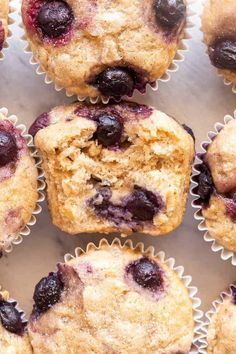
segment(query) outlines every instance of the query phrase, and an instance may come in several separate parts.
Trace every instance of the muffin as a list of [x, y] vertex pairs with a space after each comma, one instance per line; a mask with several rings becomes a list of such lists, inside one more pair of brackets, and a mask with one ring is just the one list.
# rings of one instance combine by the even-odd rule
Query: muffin
[[236, 28], [235, 24], [236, 18], [236, 4], [235, 0], [207, 0], [206, 3], [202, 19], [202, 29], [204, 33], [204, 40], [208, 48], [208, 53], [212, 63], [224, 77], [236, 85]]
[[8, 30], [8, 21], [9, 5], [9, 1], [7, 0], [0, 0], [0, 52], [3, 48], [3, 47], [5, 40], [7, 36]]
[[4, 114], [0, 112], [0, 193], [1, 197], [0, 204], [0, 252], [8, 248], [8, 247], [18, 236], [20, 232], [30, 220], [30, 219], [35, 208], [38, 196], [37, 187], [37, 177], [38, 177], [36, 165], [32, 157], [26, 141], [21, 132]]
[[16, 306], [16, 302], [9, 301], [8, 293], [4, 291], [5, 292], [0, 292], [0, 352], [3, 354], [29, 354], [33, 353], [26, 328], [27, 323], [23, 317], [23, 312], [19, 311]]
[[236, 183], [235, 179], [236, 167], [236, 163], [235, 159], [236, 155], [236, 120], [230, 120], [224, 127], [210, 144], [204, 157], [203, 158], [203, 163], [200, 168], [201, 172], [198, 178], [198, 190], [197, 192], [201, 199], [202, 206], [202, 214], [205, 219], [206, 226], [211, 236], [218, 241], [219, 244], [231, 251], [236, 251]]
[[207, 344], [207, 354], [232, 354], [236, 353], [236, 286], [232, 286], [231, 289], [232, 291], [231, 296], [226, 296], [223, 301], [217, 308], [216, 312], [213, 316], [210, 324], [208, 329]]
[[98, 249], [91, 247], [83, 254], [64, 263], [59, 263], [57, 271], [44, 278], [36, 285], [33, 298], [35, 302], [32, 314], [29, 323], [29, 334], [34, 353], [46, 354], [67, 354], [69, 349], [70, 354], [85, 353], [100, 353], [141, 354], [145, 353], [154, 354], [166, 354], [189, 353], [194, 337], [194, 324], [192, 303], [185, 285], [176, 272], [156, 257], [132, 249], [126, 245], [122, 249], [117, 243], [110, 246], [103, 242]]
[[176, 54], [179, 42], [183, 36], [183, 32], [186, 21], [186, 5], [185, 0], [148, 0], [144, 3], [140, 0], [131, 1], [123, 0], [109, 2], [105, 0], [97, 1], [84, 0], [80, 1], [70, 0], [23, 0], [22, 7], [22, 14], [26, 35], [35, 59], [39, 62], [42, 69], [56, 84], [66, 89], [68, 93], [93, 98], [101, 95], [118, 98], [125, 95], [131, 96], [135, 88], [143, 93], [147, 83], [152, 84], [166, 72]]
[[190, 179], [191, 167], [194, 155], [194, 140], [188, 127], [183, 127], [173, 119], [153, 108], [135, 103], [124, 101], [120, 104], [112, 103], [108, 105], [95, 105], [79, 103], [54, 108], [49, 113], [45, 113], [38, 117], [29, 131], [35, 138], [35, 144], [42, 158], [47, 185], [49, 208], [51, 212], [53, 223], [61, 229], [70, 234], [99, 232], [100, 233], [118, 232], [127, 235], [137, 231], [154, 235], [164, 234], [173, 230], [181, 223], [185, 211]]

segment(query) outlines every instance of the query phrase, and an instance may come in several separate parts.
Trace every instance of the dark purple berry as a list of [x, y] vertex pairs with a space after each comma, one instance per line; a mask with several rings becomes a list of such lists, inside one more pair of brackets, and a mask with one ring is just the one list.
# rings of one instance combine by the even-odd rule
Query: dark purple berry
[[38, 26], [44, 35], [48, 36], [50, 38], [56, 38], [68, 32], [71, 26], [74, 17], [71, 9], [69, 5], [65, 1], [61, 0], [50, 0], [52, 1], [47, 1], [43, 4], [38, 13], [37, 18], [37, 22]]
[[204, 162], [201, 166], [201, 169], [200, 174], [198, 177], [198, 185], [197, 192], [202, 200], [203, 201], [207, 203], [214, 189], [213, 179], [212, 178], [211, 173], [208, 167]]
[[232, 285], [231, 287], [232, 295], [232, 300], [235, 305], [236, 305], [236, 285]]
[[220, 39], [211, 46], [209, 48], [209, 55], [213, 65], [218, 68], [223, 69], [236, 70], [236, 40], [226, 39]]
[[125, 95], [131, 95], [134, 89], [134, 78], [133, 76], [127, 69], [123, 68], [109, 68], [99, 74], [96, 81], [96, 85], [102, 94], [102, 95], [106, 96], [110, 96], [115, 98], [119, 98]]
[[95, 134], [95, 138], [97, 139], [99, 143], [106, 147], [114, 145], [120, 142], [121, 137], [123, 128], [123, 126], [119, 119], [116, 117], [105, 113], [100, 115], [97, 119], [97, 129]]
[[3, 130], [0, 130], [0, 167], [2, 167], [11, 162], [15, 161], [17, 157], [18, 151], [17, 145], [15, 137], [11, 134]]
[[128, 265], [127, 270], [128, 274], [131, 274], [133, 278], [136, 283], [144, 288], [149, 290], [154, 291], [158, 290], [163, 284], [163, 280], [162, 271], [156, 262], [153, 261], [146, 257], [144, 257]]
[[22, 321], [20, 312], [17, 310], [13, 304], [3, 300], [1, 301], [0, 302], [0, 320], [4, 328], [10, 332], [19, 335], [23, 333], [25, 326], [25, 325]]
[[31, 134], [34, 138], [38, 131], [48, 126], [49, 124], [49, 117], [48, 113], [45, 112], [38, 117], [36, 119], [29, 129], [29, 134]]
[[193, 139], [195, 143], [195, 136], [192, 129], [188, 126], [185, 124], [182, 125], [186, 132], [193, 138]]
[[126, 208], [132, 215], [133, 219], [140, 221], [151, 221], [155, 215], [162, 207], [162, 202], [160, 198], [158, 198], [155, 194], [140, 187], [136, 186], [135, 185], [135, 190], [128, 199], [127, 201]]
[[42, 278], [38, 284], [36, 285], [33, 297], [35, 304], [36, 309], [40, 311], [40, 312], [44, 312], [46, 311], [60, 300], [60, 297], [63, 290], [64, 286], [57, 273], [50, 273], [48, 277], [46, 277]]
[[171, 28], [171, 29], [177, 26], [182, 22], [185, 17], [186, 11], [186, 5], [185, 5], [183, 0], [155, 0], [154, 5], [156, 20], [160, 25], [167, 28]]

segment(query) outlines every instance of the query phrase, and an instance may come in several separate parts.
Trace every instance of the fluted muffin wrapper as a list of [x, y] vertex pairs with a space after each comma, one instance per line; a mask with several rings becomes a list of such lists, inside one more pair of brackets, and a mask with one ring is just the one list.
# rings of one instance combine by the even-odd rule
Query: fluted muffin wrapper
[[[179, 68], [179, 64], [185, 60], [185, 55], [189, 50], [188, 45], [188, 41], [192, 38], [190, 29], [195, 26], [192, 17], [195, 16], [195, 12], [192, 8], [193, 3], [197, 0], [187, 0], [187, 17], [185, 27], [183, 31], [183, 36], [179, 42], [177, 51], [173, 60], [169, 66], [166, 72], [157, 80], [153, 84], [147, 83], [145, 89], [142, 95], [145, 95], [150, 88], [154, 91], [158, 91], [159, 82], [166, 82], [170, 81], [172, 73], [177, 72]], [[35, 65], [37, 75], [44, 75], [44, 82], [47, 84], [54, 84], [55, 91], [60, 91], [64, 90], [67, 97], [75, 97], [76, 95], [78, 101], [82, 102], [88, 100], [93, 104], [100, 102], [104, 104], [108, 103], [112, 97], [108, 97], [100, 95], [94, 98], [86, 96], [82, 96], [71, 93], [62, 86], [55, 83], [50, 77], [42, 68], [38, 60], [34, 56], [31, 50], [30, 45], [27, 39], [24, 29], [23, 23], [21, 22], [20, 26], [24, 32], [21, 38], [25, 43], [25, 47], [24, 52], [30, 55], [29, 61], [31, 65]], [[139, 92], [136, 88], [132, 95], [127, 99], [132, 99], [135, 93]]]
[[10, 45], [9, 40], [13, 36], [13, 32], [12, 32], [11, 28], [14, 24], [15, 22], [14, 18], [14, 14], [16, 14], [16, 10], [12, 4], [13, 2], [13, 0], [10, 0], [9, 2], [9, 6], [8, 23], [8, 32], [7, 37], [6, 37], [3, 45], [3, 49], [0, 52], [0, 61], [2, 61], [5, 59], [6, 53], [9, 48]]
[[[236, 84], [235, 84], [230, 80], [225, 77], [220, 71], [221, 70], [217, 68], [212, 64], [211, 64], [215, 69], [217, 72], [218, 76], [222, 78], [225, 85], [227, 86], [231, 86], [232, 88], [232, 92], [235, 93], [236, 93]], [[200, 19], [202, 23], [202, 18], [204, 6], [207, 1], [208, 0], [203, 0], [203, 2], [201, 4]], [[210, 60], [208, 53], [208, 49], [206, 44], [204, 40], [204, 37], [202, 37], [202, 41], [206, 48], [205, 53], [208, 58], [209, 62]], [[201, 25], [200, 29], [202, 33], [203, 35], [204, 33]]]
[[201, 166], [203, 162], [204, 156], [206, 153], [209, 146], [213, 141], [218, 134], [225, 126], [229, 121], [236, 119], [236, 109], [233, 116], [229, 115], [224, 116], [224, 123], [217, 122], [214, 126], [214, 131], [208, 132], [208, 140], [201, 142], [201, 150], [196, 156], [195, 162], [193, 168], [193, 175], [191, 179], [192, 183], [192, 187], [191, 188], [190, 193], [194, 198], [191, 204], [196, 211], [194, 217], [198, 222], [198, 230], [204, 232], [204, 237], [203, 235], [205, 241], [211, 244], [211, 250], [214, 252], [220, 252], [221, 258], [223, 260], [231, 260], [232, 265], [236, 266], [236, 252], [228, 250], [222, 245], [214, 238], [210, 234], [207, 227], [204, 216], [202, 214], [202, 206], [200, 201], [200, 197], [197, 193], [197, 185], [198, 187], [197, 177], [200, 173]]
[[0, 295], [2, 295], [4, 299], [4, 300], [8, 301], [8, 302], [13, 304], [16, 309], [20, 312], [22, 322], [26, 324], [29, 322], [27, 321], [25, 313], [21, 308], [16, 300], [10, 297], [9, 292], [3, 289], [3, 288], [0, 284]]
[[35, 162], [37, 168], [38, 174], [37, 183], [38, 181], [37, 193], [38, 191], [38, 197], [35, 208], [33, 211], [30, 219], [23, 229], [20, 230], [18, 234], [13, 236], [9, 236], [7, 241], [5, 242], [6, 246], [4, 246], [3, 250], [8, 253], [12, 251], [14, 245], [20, 244], [23, 240], [23, 236], [28, 236], [31, 232], [31, 228], [36, 222], [36, 216], [41, 213], [42, 209], [40, 205], [45, 199], [44, 191], [45, 187], [45, 183], [43, 179], [44, 174], [41, 166], [42, 161], [39, 157], [36, 149], [33, 143], [33, 139], [31, 135], [27, 134], [27, 127], [23, 124], [18, 124], [18, 119], [16, 115], [12, 115], [8, 116], [8, 109], [4, 107], [0, 109], [0, 113], [2, 113], [6, 118], [8, 120], [19, 130], [20, 130], [21, 134], [25, 139], [28, 147]]
[[199, 348], [199, 354], [207, 354], [207, 350], [208, 342], [207, 340], [208, 332], [209, 325], [211, 324], [212, 318], [216, 313], [218, 309], [218, 308], [223, 302], [226, 298], [231, 298], [232, 296], [232, 291], [231, 286], [236, 286], [232, 284], [231, 284], [228, 290], [224, 291], [220, 295], [216, 300], [212, 302], [212, 305], [210, 310], [206, 312], [205, 317], [205, 321], [203, 322], [202, 329], [202, 334], [199, 340], [200, 343]]
[[99, 242], [98, 246], [91, 242], [87, 244], [86, 248], [77, 247], [74, 252], [74, 255], [68, 253], [63, 257], [66, 263], [75, 258], [90, 251], [94, 250], [98, 250], [104, 246], [112, 247], [113, 246], [117, 246], [122, 249], [127, 247], [135, 251], [140, 251], [143, 255], [157, 258], [160, 262], [165, 264], [171, 269], [175, 271], [182, 280], [188, 290], [190, 299], [191, 299], [193, 306], [194, 330], [194, 337], [191, 350], [189, 354], [197, 354], [198, 350], [199, 340], [202, 335], [202, 327], [203, 323], [201, 319], [204, 313], [198, 308], [201, 306], [201, 300], [197, 296], [198, 289], [191, 285], [192, 277], [184, 274], [184, 266], [176, 266], [175, 263], [176, 263], [174, 258], [170, 258], [166, 259], [166, 254], [162, 251], [156, 252], [154, 247], [150, 245], [147, 249], [141, 241], [135, 245], [133, 243], [130, 239], [121, 241], [118, 237], [109, 242], [106, 238], [102, 238]]

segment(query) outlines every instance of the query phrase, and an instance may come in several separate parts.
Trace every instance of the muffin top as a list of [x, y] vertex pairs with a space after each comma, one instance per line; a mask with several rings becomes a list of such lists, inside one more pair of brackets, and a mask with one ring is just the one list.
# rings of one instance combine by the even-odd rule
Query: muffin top
[[209, 146], [204, 157], [204, 162], [201, 168], [201, 173], [199, 177], [199, 184], [198, 191], [203, 203], [202, 215], [205, 217], [207, 226], [211, 235], [218, 240], [218, 242], [229, 250], [236, 251], [236, 200], [235, 196], [236, 188], [235, 176], [236, 170], [236, 120], [230, 120], [224, 127]]
[[38, 195], [37, 192], [37, 169], [34, 161], [30, 154], [27, 144], [20, 130], [16, 128], [10, 120], [8, 120], [4, 114], [0, 113], [0, 192], [1, 196], [0, 207], [0, 251], [1, 251], [8, 247], [11, 242], [30, 219], [33, 211], [35, 207]]
[[70, 353], [119, 353], [123, 354], [140, 353], [167, 354], [188, 353], [192, 344], [194, 323], [192, 305], [186, 286], [176, 273], [165, 264], [155, 257], [133, 250], [126, 246], [121, 249], [118, 245], [109, 246], [103, 243], [99, 249], [90, 248], [87, 253], [73, 259], [67, 263], [58, 265], [58, 271], [41, 280], [36, 286], [34, 294], [35, 303], [29, 326], [30, 339], [35, 352], [63, 354], [67, 352], [67, 343], [70, 342]]
[[236, 4], [235, 0], [207, 0], [204, 11], [202, 21], [202, 27], [204, 34], [204, 40], [208, 47], [208, 51], [212, 64], [217, 67], [224, 76], [232, 82], [236, 83], [236, 29], [235, 25], [236, 17]]
[[0, 50], [2, 50], [4, 42], [7, 36], [8, 30], [8, 21], [9, 5], [9, 1], [7, 0], [0, 0]]
[[111, 103], [109, 105], [77, 103], [57, 107], [39, 117], [28, 131], [35, 136], [35, 144], [41, 154], [48, 188], [48, 201], [54, 224], [69, 233], [73, 234], [85, 232], [120, 232], [126, 235], [137, 231], [154, 235], [165, 234], [176, 228], [181, 223], [185, 209], [189, 187], [192, 161], [194, 157], [194, 142], [188, 128], [182, 126], [172, 118], [153, 108], [135, 103], [123, 101], [119, 104]]
[[144, 92], [147, 83], [153, 83], [164, 74], [175, 56], [186, 18], [186, 6], [184, 0], [148, 0], [144, 3], [140, 0], [118, 0], [114, 1], [100, 0], [55, 0], [51, 1], [33, 0], [23, 0], [22, 13], [26, 34], [35, 58], [39, 61], [42, 68], [55, 83], [66, 88], [69, 93], [84, 96], [96, 97], [100, 95], [115, 97], [120, 97], [126, 95], [132, 95], [134, 89]]
[[216, 312], [212, 318], [208, 330], [208, 335], [207, 340], [208, 344], [207, 351], [208, 354], [231, 354], [236, 353], [236, 286], [232, 286], [231, 289], [232, 293], [230, 297], [225, 297], [222, 304], [219, 305]]
[[27, 331], [26, 330], [26, 322], [23, 318], [23, 312], [20, 312], [16, 307], [16, 303], [8, 300], [9, 297], [7, 292], [0, 292], [0, 347], [1, 353], [8, 354], [31, 354], [32, 350], [30, 344]]

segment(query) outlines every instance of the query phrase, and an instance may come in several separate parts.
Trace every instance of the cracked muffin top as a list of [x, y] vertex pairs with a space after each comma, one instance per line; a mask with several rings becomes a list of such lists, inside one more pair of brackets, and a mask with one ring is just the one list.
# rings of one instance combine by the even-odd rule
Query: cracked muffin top
[[71, 0], [23, 0], [22, 13], [27, 38], [34, 56], [39, 62], [42, 68], [55, 83], [65, 88], [69, 93], [81, 96], [97, 97], [101, 95], [118, 98], [125, 95], [131, 96], [135, 88], [144, 93], [147, 82], [152, 84], [166, 72], [176, 53], [179, 41], [183, 34], [183, 29], [186, 22], [186, 5], [184, 0], [148, 0], [144, 3], [140, 0], [131, 1], [127, 0], [83, 0], [79, 1]]
[[231, 295], [229, 298], [228, 296], [224, 298], [223, 303], [217, 306], [217, 311], [213, 316], [210, 324], [208, 330], [207, 343], [208, 341], [207, 354], [231, 354], [236, 353], [236, 286], [231, 286]]
[[8, 354], [33, 354], [30, 344], [28, 334], [26, 328], [27, 323], [23, 318], [23, 312], [19, 311], [16, 307], [16, 303], [8, 300], [9, 296], [7, 292], [0, 292], [0, 349], [1, 353]]
[[204, 162], [201, 167], [201, 172], [198, 178], [198, 193], [200, 196], [203, 207], [202, 210], [202, 214], [205, 218], [206, 224], [210, 234], [213, 237], [217, 240], [219, 244], [223, 246], [227, 249], [236, 252], [236, 178], [235, 180], [236, 173], [236, 121], [235, 119], [228, 122], [218, 134], [208, 148], [203, 160]]
[[32, 346], [35, 353], [46, 354], [67, 354], [69, 349], [71, 354], [84, 353], [90, 354], [95, 353], [107, 354], [111, 353], [130, 354], [136, 353], [165, 354], [189, 353], [192, 344], [194, 323], [192, 305], [186, 286], [176, 273], [158, 259], [137, 250], [133, 251], [127, 245], [121, 249], [118, 245], [109, 246], [104, 243], [98, 250], [90, 249], [87, 253], [75, 258], [68, 262], [58, 264], [58, 270], [41, 280], [35, 287], [34, 298], [35, 303], [29, 324], [29, 333]]
[[1, 197], [0, 204], [0, 252], [7, 248], [29, 221], [36, 204], [38, 196], [37, 189], [37, 179], [38, 175], [36, 166], [29, 149], [27, 143], [20, 130], [14, 126], [12, 122], [6, 118], [7, 117], [0, 112], [0, 193]]
[[9, 1], [7, 0], [0, 0], [0, 51], [2, 50], [5, 40], [7, 36], [8, 30], [8, 21], [9, 5]]
[[167, 233], [178, 227], [182, 221], [186, 206], [190, 180], [191, 168], [194, 156], [194, 143], [191, 131], [185, 126], [181, 126], [177, 121], [154, 108], [132, 102], [123, 101], [119, 104], [99, 105], [76, 103], [70, 105], [57, 107], [37, 118], [29, 130], [31, 134], [35, 136], [35, 144], [42, 158], [47, 183], [48, 201], [53, 223], [61, 229], [71, 234], [86, 232], [98, 232], [102, 233], [117, 232], [127, 235], [137, 231], [155, 236]]
[[204, 40], [208, 48], [208, 53], [212, 63], [225, 78], [236, 84], [236, 28], [235, 24], [236, 18], [236, 4], [235, 0], [207, 0], [202, 19], [202, 28], [204, 35]]

